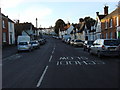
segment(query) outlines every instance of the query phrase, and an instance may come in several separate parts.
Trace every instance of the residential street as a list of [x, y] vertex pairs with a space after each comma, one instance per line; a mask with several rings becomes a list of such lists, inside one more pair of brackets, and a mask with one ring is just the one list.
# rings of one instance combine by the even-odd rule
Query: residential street
[[118, 88], [120, 84], [120, 77], [119, 69], [120, 61], [118, 57], [105, 57], [101, 59], [94, 55], [91, 55], [87, 52], [82, 50], [84, 49], [80, 47], [74, 47], [70, 45], [64, 44], [61, 40], [52, 38], [52, 36], [46, 36], [47, 44], [43, 45], [38, 49], [34, 50], [31, 52], [24, 52], [16, 53], [17, 51], [14, 51], [15, 53], [9, 54], [5, 57], [6, 53], [3, 53], [2, 70], [2, 88], [52, 88]]

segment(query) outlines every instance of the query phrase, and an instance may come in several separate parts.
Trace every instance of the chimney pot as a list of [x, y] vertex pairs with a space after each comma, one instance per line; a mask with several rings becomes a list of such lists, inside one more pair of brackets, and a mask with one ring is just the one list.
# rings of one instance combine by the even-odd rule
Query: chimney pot
[[97, 16], [99, 15], [99, 12], [96, 12]]
[[104, 15], [108, 15], [108, 6], [105, 6], [104, 9]]

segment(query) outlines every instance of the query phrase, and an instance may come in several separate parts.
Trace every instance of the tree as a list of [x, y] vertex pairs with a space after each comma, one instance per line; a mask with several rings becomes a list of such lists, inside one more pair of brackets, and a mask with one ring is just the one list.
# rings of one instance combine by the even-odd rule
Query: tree
[[94, 20], [94, 19], [89, 17], [85, 17], [84, 20], [86, 25], [89, 30], [91, 30], [91, 26], [94, 26], [96, 22], [96, 20]]
[[61, 19], [58, 19], [55, 24], [55, 28], [54, 29], [56, 34], [59, 34], [59, 29], [62, 30], [64, 29], [65, 22]]

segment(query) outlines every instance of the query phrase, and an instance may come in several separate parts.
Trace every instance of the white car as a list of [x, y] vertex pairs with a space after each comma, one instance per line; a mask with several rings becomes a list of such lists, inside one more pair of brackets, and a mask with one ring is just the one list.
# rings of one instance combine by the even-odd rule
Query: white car
[[98, 39], [96, 40], [95, 40], [93, 44], [90, 48], [90, 54], [95, 54], [99, 56], [97, 57], [106, 56], [119, 56], [120, 54], [120, 44], [117, 39]]
[[70, 45], [73, 45], [74, 41], [74, 39], [70, 40]]
[[40, 46], [39, 42], [36, 40], [30, 42], [33, 48], [39, 48]]
[[18, 52], [21, 51], [26, 51], [26, 50], [30, 51], [34, 48], [32, 46], [29, 42], [21, 41], [23, 42], [19, 42], [18, 45]]
[[74, 46], [83, 46], [83, 41], [81, 40], [75, 39], [73, 43]]

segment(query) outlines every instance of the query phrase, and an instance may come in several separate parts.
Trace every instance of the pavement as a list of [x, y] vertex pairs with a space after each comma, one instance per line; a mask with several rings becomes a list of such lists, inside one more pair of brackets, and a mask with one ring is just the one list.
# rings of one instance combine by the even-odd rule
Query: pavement
[[13, 46], [7, 46], [3, 48], [2, 49], [2, 58], [5, 58], [17, 53], [17, 46], [15, 45], [11, 45]]

